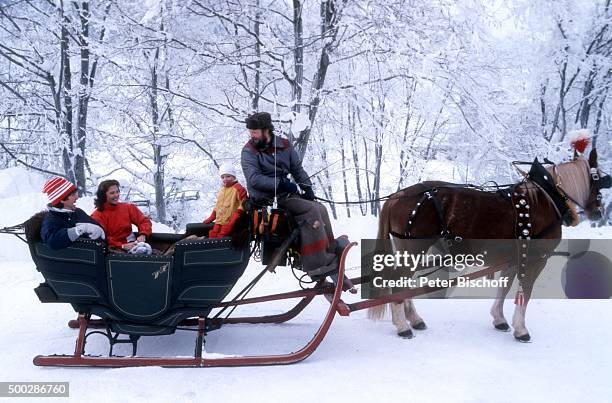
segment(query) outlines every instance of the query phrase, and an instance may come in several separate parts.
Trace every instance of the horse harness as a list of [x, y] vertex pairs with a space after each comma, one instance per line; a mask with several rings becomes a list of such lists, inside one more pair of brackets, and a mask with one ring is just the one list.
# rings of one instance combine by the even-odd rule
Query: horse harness
[[[439, 238], [449, 239], [453, 239], [460, 242], [462, 238], [458, 237], [453, 237], [448, 229], [443, 208], [437, 194], [439, 187], [434, 187], [423, 191], [420, 198], [415, 207], [411, 212], [407, 222], [404, 234], [400, 234], [390, 229], [390, 234], [397, 238], [404, 239], [417, 239], [417, 237], [413, 236], [411, 232], [413, 224], [421, 207], [427, 200], [431, 200], [434, 206], [439, 223], [442, 229]], [[459, 185], [462, 187], [465, 185]]]

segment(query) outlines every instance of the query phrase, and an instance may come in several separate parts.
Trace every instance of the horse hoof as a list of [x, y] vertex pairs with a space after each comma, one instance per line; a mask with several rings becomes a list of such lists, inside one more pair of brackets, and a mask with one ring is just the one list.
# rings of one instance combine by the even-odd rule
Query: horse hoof
[[427, 328], [427, 324], [426, 326], [425, 322], [422, 321], [414, 325], [412, 325], [412, 328], [416, 330], [426, 330]]
[[527, 334], [520, 336], [515, 336], [515, 339], [520, 342], [525, 343], [529, 343], [531, 340], [531, 338], [528, 332]]
[[501, 324], [496, 324], [494, 325], [495, 329], [499, 330], [500, 331], [507, 332], [510, 330], [510, 326], [506, 323], [499, 323]]
[[411, 329], [407, 329], [407, 330], [400, 332], [398, 332], [398, 336], [399, 336], [405, 339], [410, 339], [414, 337], [413, 333]]

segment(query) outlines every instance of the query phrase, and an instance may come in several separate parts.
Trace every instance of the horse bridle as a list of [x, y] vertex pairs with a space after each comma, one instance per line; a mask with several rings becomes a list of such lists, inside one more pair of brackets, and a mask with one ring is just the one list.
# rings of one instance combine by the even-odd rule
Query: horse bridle
[[[587, 168], [590, 179], [590, 187], [591, 189], [595, 188], [597, 192], [596, 199], [597, 201], [601, 201], [603, 197], [600, 190], [612, 187], [612, 177], [608, 174], [601, 171], [596, 167], [589, 167]], [[565, 198], [584, 210], [586, 210], [584, 206], [580, 203], [573, 199], [561, 186], [560, 182], [555, 179], [555, 185], [560, 192], [563, 196]], [[555, 177], [559, 178], [559, 174], [557, 172], [557, 165], [553, 165], [553, 172]]]
[[599, 168], [592, 167], [590, 168], [591, 184], [592, 188], [594, 186], [597, 191], [596, 199], [601, 202], [602, 198], [601, 189], [604, 189], [612, 187], [612, 177], [608, 174], [598, 169]]

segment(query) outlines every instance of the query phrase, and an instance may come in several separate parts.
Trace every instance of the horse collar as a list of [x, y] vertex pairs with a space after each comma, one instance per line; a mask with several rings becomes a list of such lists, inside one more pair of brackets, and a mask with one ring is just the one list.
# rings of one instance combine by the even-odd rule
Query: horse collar
[[555, 208], [556, 212], [566, 225], [570, 225], [572, 221], [572, 211], [568, 204], [568, 198], [566, 194], [560, 192], [557, 184], [552, 180], [551, 175], [536, 158], [534, 161], [526, 178], [537, 186], [549, 200]]

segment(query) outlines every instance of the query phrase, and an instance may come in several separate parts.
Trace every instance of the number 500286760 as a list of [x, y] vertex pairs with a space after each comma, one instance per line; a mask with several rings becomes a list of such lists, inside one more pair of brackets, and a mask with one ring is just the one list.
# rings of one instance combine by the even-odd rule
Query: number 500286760
[[0, 397], [44, 397], [69, 397], [69, 382], [0, 382]]

